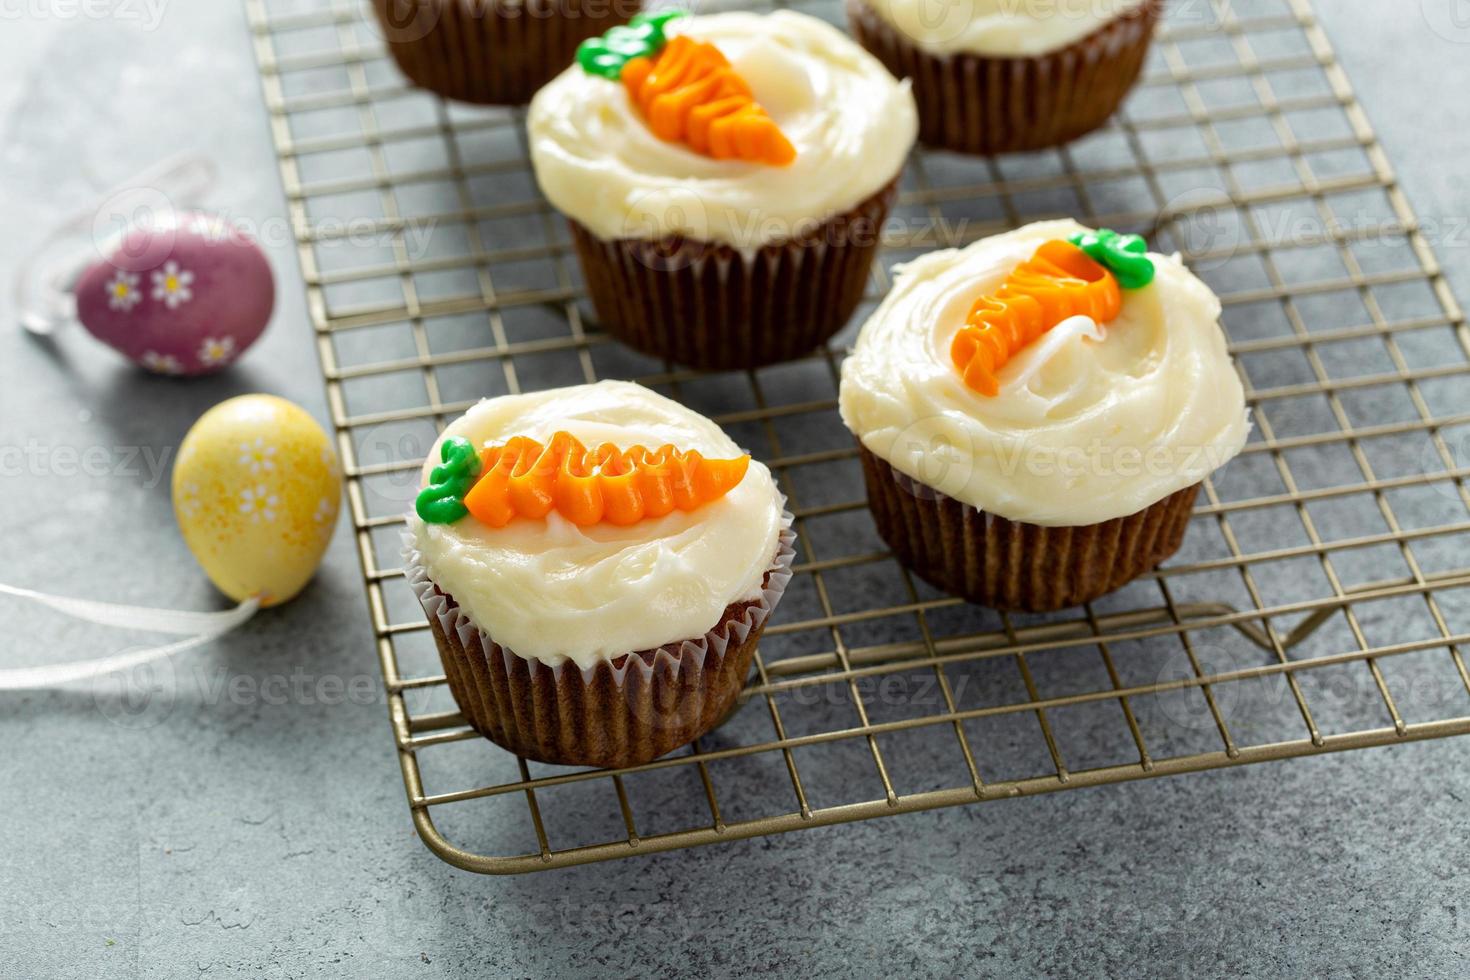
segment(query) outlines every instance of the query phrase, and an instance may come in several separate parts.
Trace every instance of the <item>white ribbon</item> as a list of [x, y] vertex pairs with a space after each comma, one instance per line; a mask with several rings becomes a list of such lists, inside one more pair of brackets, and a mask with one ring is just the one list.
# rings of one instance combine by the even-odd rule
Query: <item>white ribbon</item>
[[260, 609], [260, 600], [252, 597], [229, 610], [205, 613], [148, 608], [57, 596], [0, 584], [0, 593], [36, 603], [80, 620], [116, 628], [180, 635], [187, 638], [169, 644], [85, 661], [47, 666], [0, 669], [0, 691], [17, 691], [49, 688], [151, 663], [191, 649], [224, 635], [248, 621]]

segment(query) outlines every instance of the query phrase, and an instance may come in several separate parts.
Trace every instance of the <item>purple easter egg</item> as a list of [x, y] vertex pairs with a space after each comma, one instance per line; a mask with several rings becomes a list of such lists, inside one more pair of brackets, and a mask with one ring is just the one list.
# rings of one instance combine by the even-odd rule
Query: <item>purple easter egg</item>
[[214, 373], [230, 365], [261, 335], [269, 321], [275, 300], [274, 282], [268, 261], [256, 243], [219, 217], [200, 212], [185, 212], [150, 227], [133, 227], [105, 251], [108, 257], [89, 266], [78, 280], [75, 293], [78, 320], [97, 338], [149, 370], [165, 374], [190, 376]]

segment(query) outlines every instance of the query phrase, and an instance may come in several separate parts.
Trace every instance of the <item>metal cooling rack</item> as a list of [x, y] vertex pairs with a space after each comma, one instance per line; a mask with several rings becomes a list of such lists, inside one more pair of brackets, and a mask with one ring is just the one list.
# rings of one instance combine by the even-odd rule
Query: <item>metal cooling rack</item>
[[[866, 513], [854, 447], [834, 412], [838, 363], [866, 309], [826, 352], [753, 374], [695, 375], [623, 350], [595, 328], [562, 222], [537, 195], [525, 154], [522, 113], [449, 105], [406, 86], [384, 55], [362, 0], [246, 0], [339, 447], [404, 782], [418, 834], [443, 859], [476, 872], [522, 872], [951, 805], [1470, 732], [1470, 679], [1461, 647], [1470, 639], [1470, 462], [1461, 452], [1470, 436], [1470, 333], [1382, 150], [1306, 0], [1175, 0], [1143, 82], [1110, 128], [1062, 150], [990, 161], [920, 151], [912, 158], [873, 296], [881, 295], [893, 263], [933, 247], [962, 243], [1039, 217], [1074, 214], [1090, 224], [1142, 232], [1185, 255], [1217, 291], [1257, 425], [1246, 451], [1205, 486], [1184, 550], [1159, 571], [1092, 605], [1048, 616], [1002, 615], [938, 594], [904, 572], [885, 552]], [[440, 427], [480, 397], [606, 377], [634, 378], [710, 414], [774, 469], [799, 519], [799, 571], [764, 640], [745, 702], [729, 721], [688, 750], [626, 771], [577, 771], [520, 761], [467, 730], [448, 696], [424, 620], [397, 570], [399, 526], [421, 459]], [[825, 0], [805, 9], [838, 22], [837, 5]]]

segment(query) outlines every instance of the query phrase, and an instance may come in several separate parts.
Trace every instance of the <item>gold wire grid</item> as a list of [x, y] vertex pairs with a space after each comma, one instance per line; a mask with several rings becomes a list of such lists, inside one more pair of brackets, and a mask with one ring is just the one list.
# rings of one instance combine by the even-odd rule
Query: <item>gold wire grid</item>
[[[759, 372], [699, 375], [628, 352], [595, 329], [563, 223], [538, 196], [527, 160], [522, 112], [450, 105], [407, 86], [384, 55], [366, 2], [245, 0], [339, 448], [403, 778], [418, 835], [443, 859], [474, 872], [523, 872], [932, 808], [1470, 732], [1470, 678], [1461, 647], [1470, 639], [1469, 373], [1470, 334], [1431, 249], [1307, 0], [1175, 0], [1139, 89], [1109, 128], [1063, 149], [990, 161], [919, 150], [911, 158], [872, 294], [880, 297], [896, 261], [1053, 215], [1149, 234], [1163, 250], [1179, 249], [1216, 290], [1257, 426], [1242, 456], [1206, 483], [1183, 551], [1158, 571], [1093, 604], [1044, 617], [997, 613], [939, 594], [898, 567], [871, 529], [853, 444], [834, 412], [839, 362], [866, 308], [827, 351]], [[473, 734], [453, 707], [423, 618], [398, 569], [399, 530], [423, 455], [444, 424], [481, 397], [608, 377], [634, 378], [713, 416], [774, 470], [798, 520], [798, 573], [765, 636], [743, 704], [718, 730], [676, 754], [625, 771], [573, 770], [519, 760]], [[837, 4], [823, 0], [798, 7], [840, 23]]]

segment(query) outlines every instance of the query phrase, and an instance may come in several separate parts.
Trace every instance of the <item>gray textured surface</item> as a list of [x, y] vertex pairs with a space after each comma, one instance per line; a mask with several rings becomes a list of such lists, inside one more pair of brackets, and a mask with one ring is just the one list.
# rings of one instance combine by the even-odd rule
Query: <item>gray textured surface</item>
[[[354, 555], [341, 531], [319, 578], [303, 598], [208, 651], [176, 677], [175, 694], [134, 715], [90, 691], [0, 697], [0, 775], [5, 823], [0, 856], [0, 975], [17, 977], [631, 974], [656, 966], [708, 976], [763, 970], [830, 976], [967, 972], [1240, 975], [1463, 975], [1470, 971], [1470, 909], [1465, 908], [1470, 740], [1431, 743], [926, 814], [516, 879], [485, 879], [449, 869], [413, 839], [382, 704], [272, 697], [271, 678], [334, 676], [379, 684]], [[6, 328], [0, 335], [0, 446], [40, 445], [35, 466], [3, 478], [1, 581], [126, 601], [167, 601], [202, 609], [217, 601], [173, 532], [166, 488], [124, 467], [128, 447], [171, 448], [202, 409], [231, 393], [267, 389], [325, 415], [293, 257], [277, 227], [273, 254], [283, 299], [271, 332], [245, 365], [213, 385], [170, 384], [134, 374], [80, 333], [61, 338], [57, 357]], [[242, 18], [234, 3], [170, 4], [159, 29], [49, 15], [6, 21], [1, 35], [0, 268], [13, 269], [33, 226], [50, 222], [173, 147], [207, 147], [222, 156], [228, 180], [212, 201], [238, 214], [279, 219], [282, 206]], [[1464, 221], [1470, 198], [1461, 176], [1470, 138], [1460, 94], [1470, 86], [1470, 47], [1430, 31], [1416, 4], [1324, 0], [1322, 15], [1421, 215]], [[112, 639], [3, 602], [4, 661], [26, 663]], [[115, 446], [118, 471], [102, 477], [70, 473], [58, 447]], [[1463, 238], [1435, 242], [1461, 296], [1470, 296]], [[1429, 16], [1449, 16], [1453, 0], [1422, 0]]]

